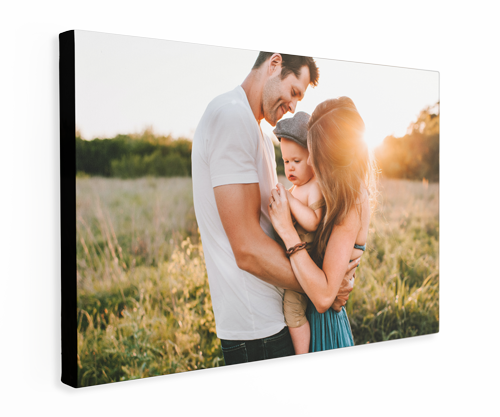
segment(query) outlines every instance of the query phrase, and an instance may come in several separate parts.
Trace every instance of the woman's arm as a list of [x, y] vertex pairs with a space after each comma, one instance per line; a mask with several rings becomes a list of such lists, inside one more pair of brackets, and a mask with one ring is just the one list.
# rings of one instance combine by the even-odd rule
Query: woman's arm
[[[323, 265], [323, 270], [316, 265], [305, 250], [300, 250], [289, 257], [296, 278], [319, 312], [323, 313], [331, 307], [338, 293], [347, 269], [347, 273], [359, 264], [359, 260], [349, 263], [350, 257], [361, 223], [355, 208], [348, 215], [343, 224], [335, 227], [327, 245]], [[284, 187], [279, 187], [280, 195], [273, 189], [273, 197], [275, 202], [269, 210], [273, 225], [283, 240], [288, 249], [300, 242], [298, 235], [291, 222], [288, 222], [285, 208], [286, 198], [283, 202]]]

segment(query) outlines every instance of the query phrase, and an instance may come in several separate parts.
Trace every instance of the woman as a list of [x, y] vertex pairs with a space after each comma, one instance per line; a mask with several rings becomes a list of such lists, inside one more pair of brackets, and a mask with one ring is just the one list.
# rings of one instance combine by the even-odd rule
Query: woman
[[[311, 328], [310, 352], [354, 345], [351, 329], [344, 306], [338, 312], [333, 310], [332, 306], [338, 294], [348, 263], [362, 255], [365, 250], [371, 212], [375, 194], [374, 166], [363, 138], [364, 124], [352, 100], [346, 97], [328, 100], [317, 106], [309, 121], [307, 142], [309, 153], [308, 164], [313, 167], [326, 203], [325, 215], [317, 230], [313, 244], [312, 259], [306, 250], [296, 250], [289, 257], [295, 276], [310, 300], [307, 309], [307, 315]], [[284, 242], [287, 248], [302, 247], [298, 234], [293, 225], [288, 203], [286, 191], [282, 184], [278, 184], [278, 188], [272, 191], [269, 211], [273, 226]]]

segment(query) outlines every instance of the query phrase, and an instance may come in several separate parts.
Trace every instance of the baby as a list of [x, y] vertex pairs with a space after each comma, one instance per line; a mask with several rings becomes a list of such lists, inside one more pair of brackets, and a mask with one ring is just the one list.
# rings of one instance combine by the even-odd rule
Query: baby
[[[310, 116], [304, 112], [297, 112], [294, 117], [278, 121], [274, 132], [280, 142], [286, 177], [293, 185], [287, 192], [290, 208], [296, 229], [302, 242], [307, 242], [306, 250], [310, 253], [312, 243], [314, 239], [315, 232], [324, 214], [325, 203], [314, 173], [312, 166], [308, 165], [309, 153], [307, 147], [307, 126]], [[308, 299], [306, 295], [290, 290], [285, 290], [283, 305], [285, 320], [288, 326], [296, 354], [309, 353], [310, 333], [310, 327], [305, 315]]]

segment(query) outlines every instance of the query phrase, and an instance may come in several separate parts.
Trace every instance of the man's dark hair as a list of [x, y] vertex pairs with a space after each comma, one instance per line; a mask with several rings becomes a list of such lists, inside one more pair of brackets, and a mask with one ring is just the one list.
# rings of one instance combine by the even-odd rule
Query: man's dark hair
[[[281, 80], [285, 78], [292, 73], [298, 78], [300, 76], [301, 68], [306, 65], [309, 68], [310, 78], [310, 85], [317, 86], [319, 77], [319, 71], [313, 58], [311, 57], [283, 54], [280, 53], [282, 60]], [[274, 54], [270, 52], [263, 52], [261, 51], [258, 56], [256, 61], [252, 69], [258, 69], [267, 59]]]

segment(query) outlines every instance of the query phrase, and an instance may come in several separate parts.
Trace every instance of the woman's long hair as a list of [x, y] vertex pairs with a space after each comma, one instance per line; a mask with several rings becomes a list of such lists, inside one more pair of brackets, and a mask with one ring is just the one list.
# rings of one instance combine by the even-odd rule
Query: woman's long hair
[[350, 210], [355, 207], [361, 218], [362, 204], [365, 198], [369, 198], [372, 214], [375, 207], [376, 195], [376, 173], [375, 165], [363, 137], [365, 125], [352, 100], [347, 97], [327, 100], [317, 106], [308, 122], [308, 145], [310, 152], [311, 162], [326, 203], [326, 213], [316, 232], [313, 252], [315, 262], [321, 267], [327, 244], [335, 225], [342, 224]]

